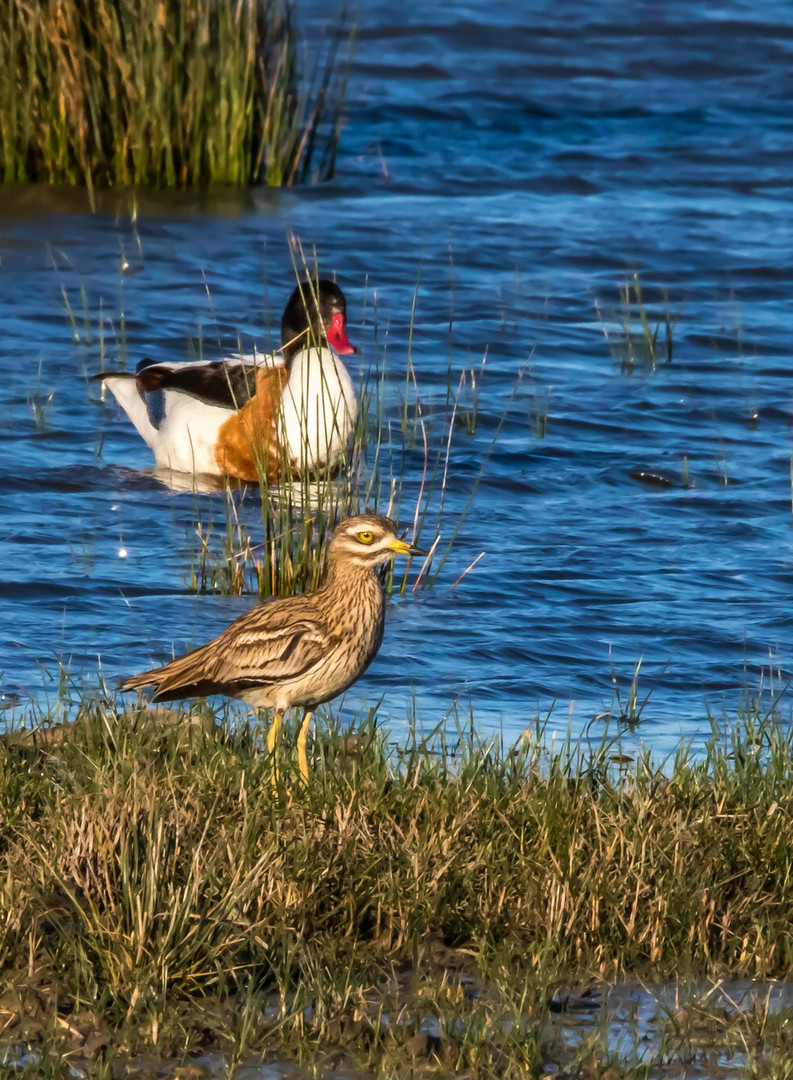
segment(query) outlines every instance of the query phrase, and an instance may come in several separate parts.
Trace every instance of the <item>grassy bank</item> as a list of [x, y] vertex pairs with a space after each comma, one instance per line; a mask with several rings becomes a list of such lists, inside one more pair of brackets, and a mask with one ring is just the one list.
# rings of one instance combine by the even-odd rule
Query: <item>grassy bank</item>
[[209, 714], [121, 712], [95, 699], [68, 730], [5, 736], [0, 743], [0, 994], [5, 1043], [67, 1047], [98, 1070], [119, 1047], [174, 1056], [218, 1045], [231, 1061], [262, 1049], [312, 1060], [341, 1046], [355, 1064], [388, 1069], [415, 1058], [474, 1075], [526, 1075], [547, 1060], [540, 1028], [557, 987], [572, 980], [692, 972], [739, 975], [789, 975], [793, 964], [793, 814], [793, 736], [776, 722], [748, 720], [728, 739], [715, 738], [703, 756], [682, 750], [662, 768], [642, 756], [628, 761], [611, 742], [589, 750], [551, 746], [536, 734], [511, 750], [479, 742], [470, 732], [429, 747], [413, 734], [399, 750], [368, 720], [352, 737], [326, 727], [315, 744], [312, 782], [302, 789], [288, 752], [273, 792], [271, 764], [261, 753], [262, 732], [215, 724]]
[[291, 0], [216, 3], [211, 0], [91, 0], [78, 4], [46, 0], [0, 0], [0, 178], [5, 183], [40, 181], [57, 184], [99, 186], [134, 185], [183, 188], [210, 183], [286, 185], [330, 177], [335, 166], [345, 75], [337, 47], [350, 36], [339, 24], [322, 57], [315, 56], [308, 71], [296, 28]]

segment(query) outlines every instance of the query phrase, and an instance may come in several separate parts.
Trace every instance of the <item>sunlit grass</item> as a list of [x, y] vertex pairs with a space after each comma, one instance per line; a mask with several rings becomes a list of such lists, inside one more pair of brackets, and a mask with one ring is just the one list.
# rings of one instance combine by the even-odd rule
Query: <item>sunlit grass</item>
[[[315, 739], [311, 782], [303, 788], [287, 750], [275, 793], [259, 727], [214, 721], [210, 712], [118, 710], [111, 699], [85, 699], [75, 723], [53, 729], [41, 715], [21, 717], [23, 725], [46, 722], [37, 734], [12, 733], [0, 739], [0, 995], [9, 1040], [21, 1036], [32, 1014], [39, 1017], [37, 1040], [73, 1040], [61, 1017], [76, 1031], [103, 1031], [110, 1042], [176, 1054], [210, 1043], [240, 1057], [259, 1048], [311, 1060], [331, 1046], [343, 1046], [353, 1062], [381, 1069], [418, 1061], [484, 1076], [519, 1075], [560, 1054], [538, 1036], [557, 987], [591, 979], [678, 975], [787, 976], [793, 966], [791, 926], [793, 739], [788, 725], [753, 709], [699, 753], [685, 747], [664, 764], [641, 752], [628, 767], [614, 767], [612, 739], [595, 744], [549, 741], [538, 728], [510, 747], [465, 728], [425, 738], [413, 729], [399, 746], [368, 716], [345, 736], [329, 712]], [[706, 1005], [717, 1035], [733, 1046], [741, 1031], [751, 1052], [767, 1052], [746, 1021], [720, 1013], [701, 996], [669, 1012], [663, 1052], [698, 1052], [689, 1033], [700, 1030]], [[771, 1041], [775, 1025], [767, 1018], [761, 1035]]]
[[339, 49], [348, 47], [350, 32], [341, 14], [322, 51], [309, 60], [299, 46], [293, 5], [286, 0], [214, 2], [210, 0], [88, 0], [84, 3], [58, 3], [53, 0], [0, 0], [0, 180], [6, 183], [33, 181], [94, 187], [130, 185], [184, 188], [208, 183], [285, 185], [328, 178], [334, 171], [347, 69]]

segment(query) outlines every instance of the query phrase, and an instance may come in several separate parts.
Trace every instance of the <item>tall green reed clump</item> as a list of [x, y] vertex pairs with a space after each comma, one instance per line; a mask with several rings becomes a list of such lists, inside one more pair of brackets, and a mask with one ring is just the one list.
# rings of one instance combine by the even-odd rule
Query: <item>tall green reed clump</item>
[[212, 182], [242, 185], [261, 181], [277, 186], [326, 178], [333, 172], [340, 127], [340, 110], [345, 88], [343, 64], [339, 67], [339, 46], [345, 38], [340, 22], [321, 60], [315, 60], [313, 73], [301, 69], [292, 0], [229, 0], [228, 4], [207, 0], [88, 0], [78, 4], [55, 0], [0, 0], [0, 178], [6, 183], [33, 181], [89, 186], [140, 185], [182, 188]]

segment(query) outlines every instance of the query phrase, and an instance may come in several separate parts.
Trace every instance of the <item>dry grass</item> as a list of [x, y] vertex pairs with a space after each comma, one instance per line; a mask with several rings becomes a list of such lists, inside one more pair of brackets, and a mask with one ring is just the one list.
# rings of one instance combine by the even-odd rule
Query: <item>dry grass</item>
[[450, 1039], [439, 1046], [447, 1066], [495, 1076], [507, 1056], [512, 1076], [531, 1068], [540, 1049], [536, 1037], [517, 1039], [530, 1017], [544, 1014], [553, 987], [565, 979], [699, 971], [761, 976], [788, 975], [792, 968], [793, 736], [772, 721], [746, 721], [729, 742], [715, 738], [702, 758], [683, 751], [662, 770], [644, 757], [615, 770], [610, 743], [588, 752], [568, 746], [551, 752], [536, 737], [507, 752], [463, 732], [453, 746], [427, 747], [414, 735], [397, 751], [369, 719], [352, 738], [332, 729], [317, 741], [312, 782], [305, 790], [287, 761], [276, 794], [257, 728], [233, 732], [228, 725], [164, 723], [93, 700], [63, 737], [4, 738], [0, 752], [0, 985], [20, 999], [16, 1025], [33, 997], [44, 1015], [90, 1012], [95, 1027], [165, 1049], [201, 1045], [202, 1001], [242, 1024], [241, 1000], [257, 1017], [245, 1043], [304, 1055], [341, 1042], [372, 1065], [403, 1053], [431, 1015]]

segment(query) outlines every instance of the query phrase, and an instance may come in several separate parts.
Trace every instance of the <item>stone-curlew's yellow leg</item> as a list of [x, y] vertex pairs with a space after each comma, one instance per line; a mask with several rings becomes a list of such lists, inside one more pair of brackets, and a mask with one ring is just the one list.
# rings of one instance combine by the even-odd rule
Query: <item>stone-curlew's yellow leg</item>
[[298, 761], [300, 774], [304, 784], [308, 784], [309, 778], [309, 773], [307, 755], [307, 739], [310, 725], [313, 714], [311, 711], [306, 711], [303, 718], [299, 732], [297, 742]]
[[283, 712], [275, 711], [267, 737], [267, 750], [272, 762], [272, 777], [273, 787], [276, 783], [278, 778], [277, 749], [279, 736], [283, 721]]

